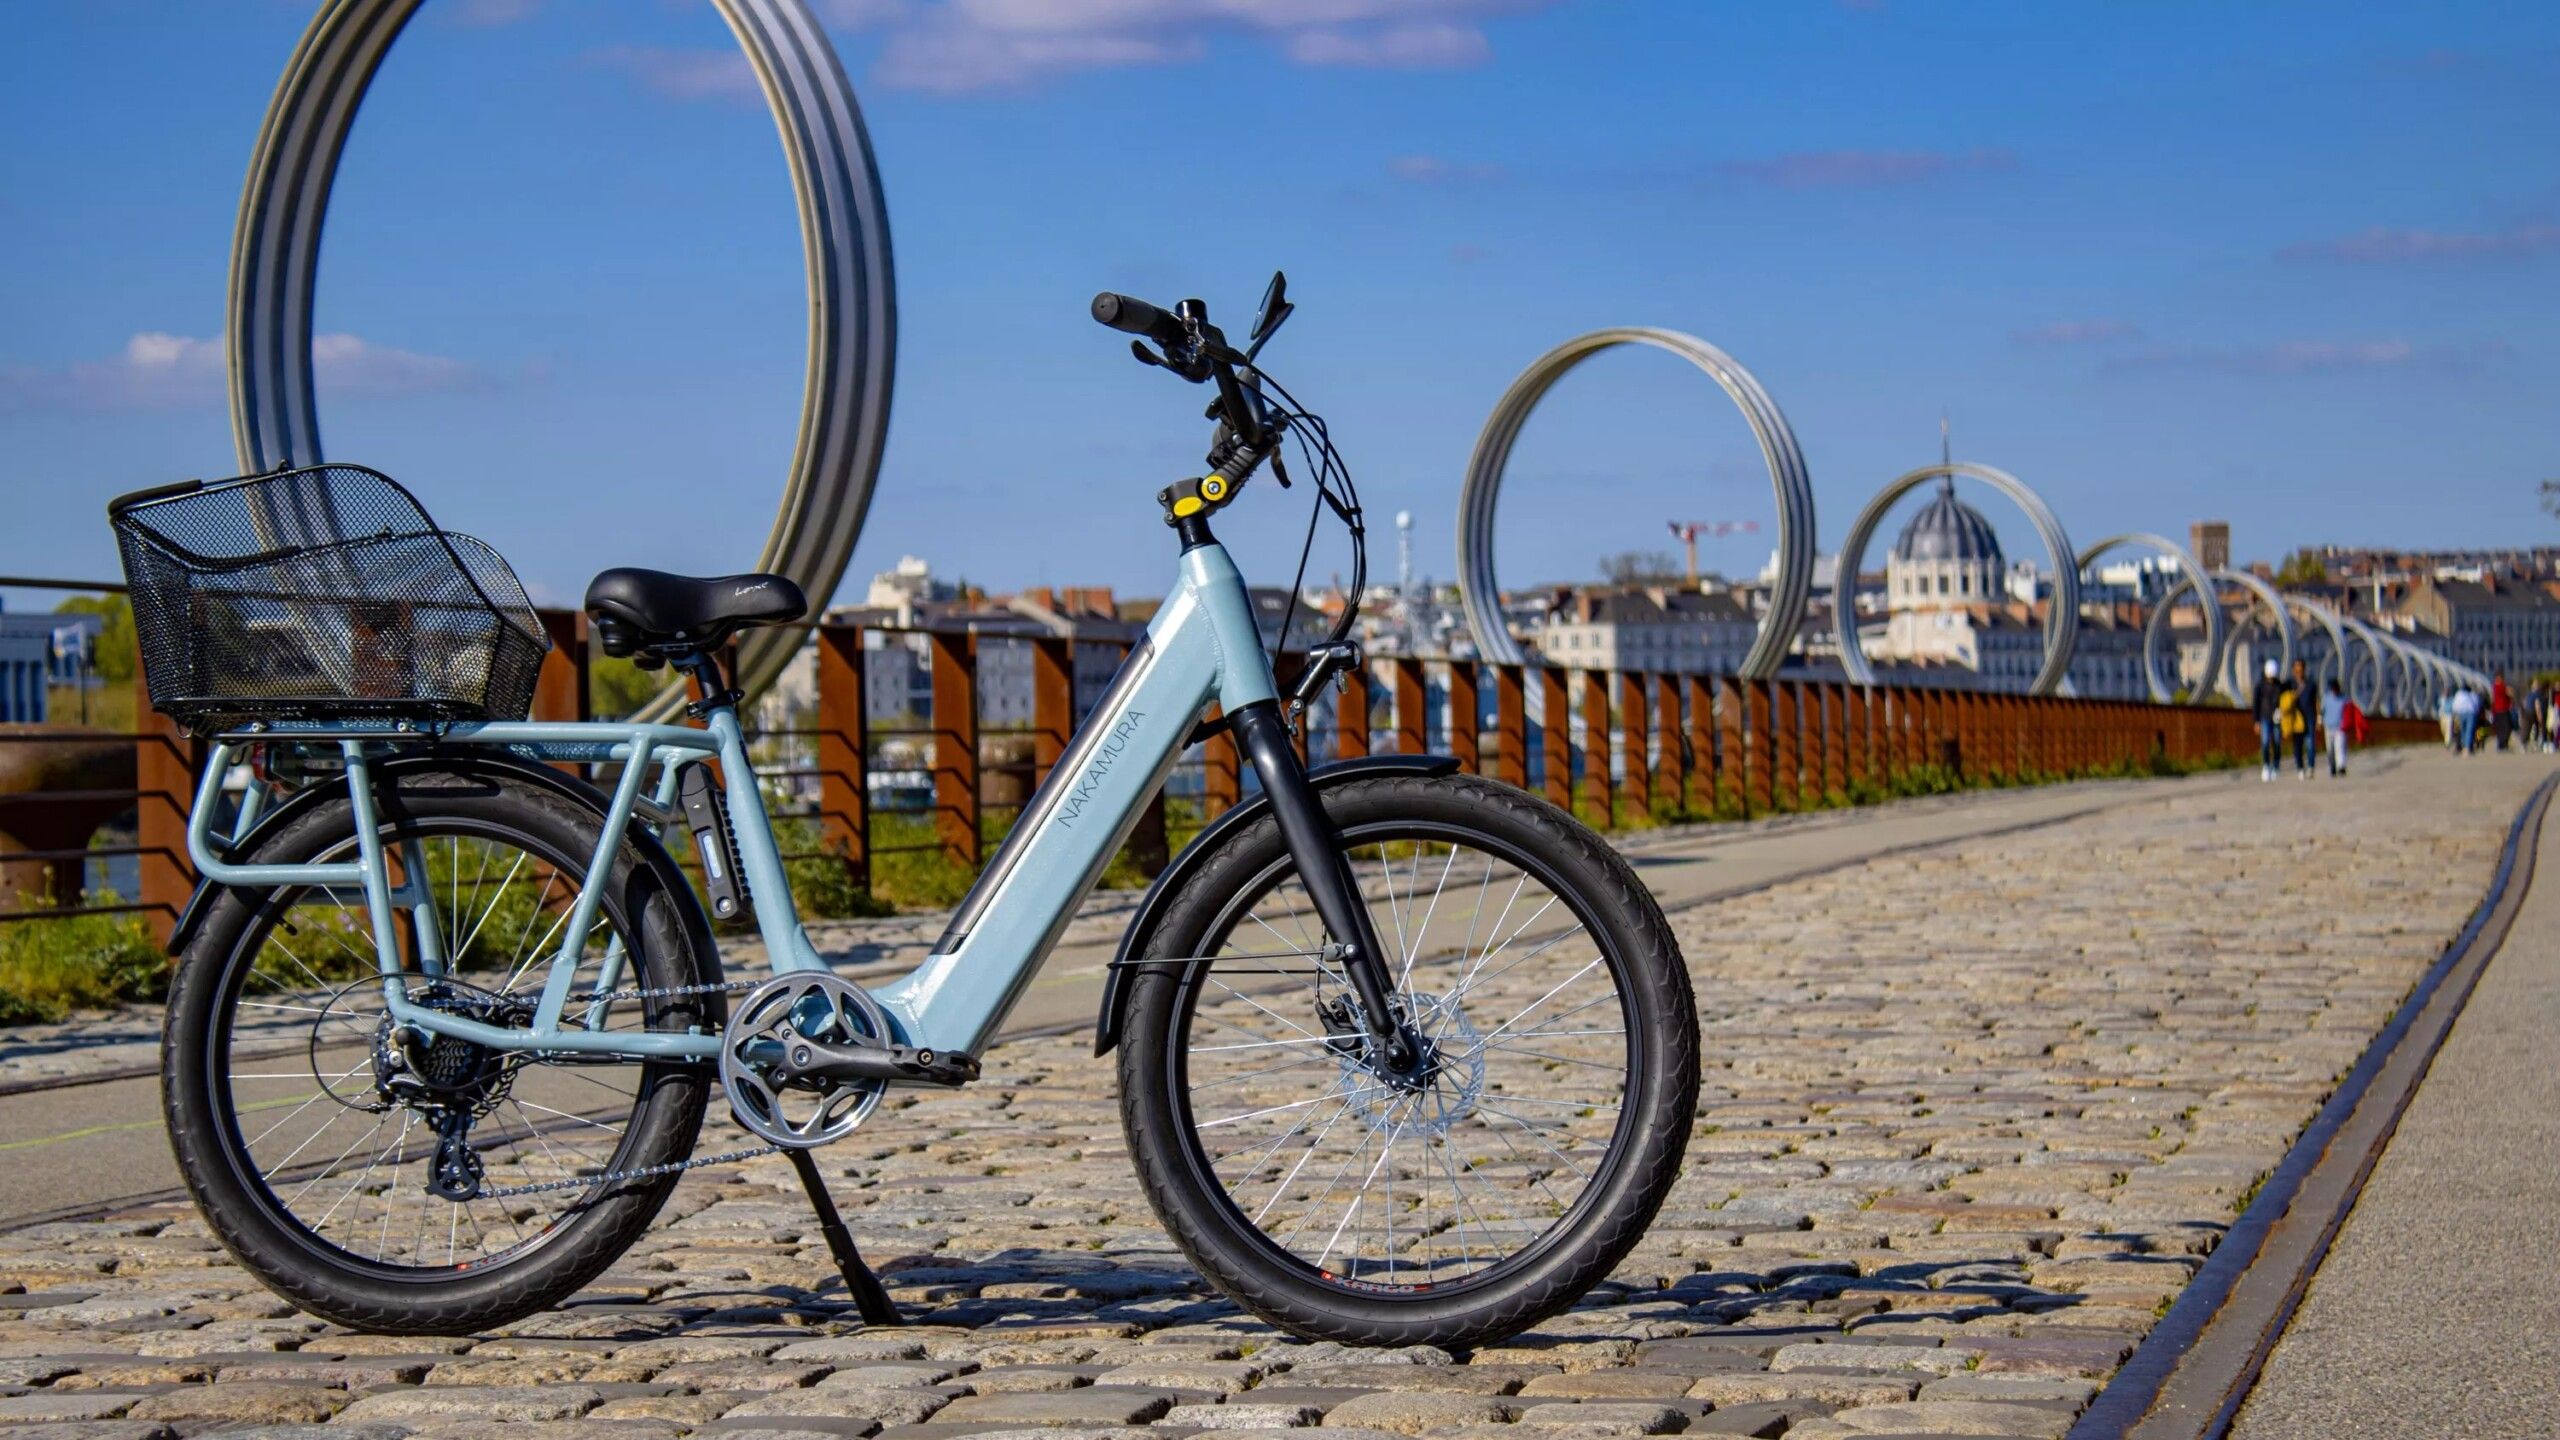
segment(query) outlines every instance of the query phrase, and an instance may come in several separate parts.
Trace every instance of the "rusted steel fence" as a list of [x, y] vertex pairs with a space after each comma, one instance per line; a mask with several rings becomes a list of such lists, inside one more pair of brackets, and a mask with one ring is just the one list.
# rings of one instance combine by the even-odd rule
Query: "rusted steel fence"
[[[1392, 656], [1352, 672], [1309, 721], [1299, 741], [1313, 762], [1378, 753], [1448, 753], [1466, 770], [1530, 790], [1605, 826], [1748, 817], [1981, 785], [2027, 783], [2084, 774], [2165, 771], [2238, 759], [2257, 749], [2251, 718], [2227, 707], [2088, 700], [1809, 679], [1748, 681], [1716, 676]], [[814, 822], [814, 848], [868, 889], [876, 862], [889, 854], [929, 850], [965, 872], [981, 866], [1027, 795], [1047, 778], [1079, 722], [1075, 640], [945, 631], [900, 632], [824, 623], [805, 626], [812, 652], [806, 704], [784, 722], [753, 731], [778, 811]], [[0, 796], [1, 812], [130, 802], [135, 842], [103, 851], [64, 844], [1, 854], [12, 866], [133, 855], [139, 892], [112, 907], [143, 913], [165, 934], [193, 886], [182, 829], [204, 749], [150, 709], [138, 682], [136, 731], [110, 738], [132, 745], [131, 786]], [[1221, 734], [1192, 751], [1133, 836], [1127, 858], [1145, 875], [1160, 871], [1177, 841], [1245, 798], [1250, 777], [1232, 740]], [[592, 711], [585, 617], [545, 611], [555, 643], [534, 695], [536, 719], [586, 719]], [[927, 653], [924, 713], [874, 718], [868, 653], [899, 634], [920, 634]], [[1031, 647], [1028, 723], [983, 724], [982, 650], [997, 642]], [[2374, 718], [2374, 744], [2437, 739], [2433, 721]], [[99, 734], [7, 733], [10, 743], [95, 742]], [[0, 919], [61, 912], [23, 908]]]

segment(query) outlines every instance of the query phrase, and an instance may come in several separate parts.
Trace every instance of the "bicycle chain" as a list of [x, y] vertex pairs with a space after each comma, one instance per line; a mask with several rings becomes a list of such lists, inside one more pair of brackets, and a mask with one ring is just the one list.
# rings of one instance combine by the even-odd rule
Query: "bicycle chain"
[[[503, 1199], [642, 1180], [779, 1153], [783, 1147], [768, 1145], [629, 1170], [604, 1172], [599, 1175], [480, 1189], [474, 1199]], [[570, 996], [567, 1003], [584, 1004], [653, 1000], [703, 994], [733, 994], [755, 989], [762, 981], [734, 981], [707, 984], [590, 992]]]
[[576, 1004], [608, 1003], [629, 1000], [651, 1000], [701, 994], [733, 994], [751, 990], [763, 982], [742, 980], [708, 984], [587, 992], [570, 996], [565, 1003]]
[[479, 1189], [472, 1199], [497, 1199], [622, 1183], [630, 1180], [649, 1179], [665, 1175], [779, 1153], [780, 1146], [767, 1146], [623, 1171], [610, 1171], [594, 1176]]

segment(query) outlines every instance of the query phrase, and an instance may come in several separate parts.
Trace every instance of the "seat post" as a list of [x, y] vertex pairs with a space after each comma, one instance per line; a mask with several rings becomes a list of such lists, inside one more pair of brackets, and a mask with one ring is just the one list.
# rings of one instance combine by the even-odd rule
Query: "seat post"
[[707, 649], [695, 648], [669, 657], [672, 664], [692, 682], [698, 694], [686, 706], [686, 713], [695, 720], [703, 719], [712, 709], [740, 704], [743, 694], [730, 686], [721, 669], [716, 655]]

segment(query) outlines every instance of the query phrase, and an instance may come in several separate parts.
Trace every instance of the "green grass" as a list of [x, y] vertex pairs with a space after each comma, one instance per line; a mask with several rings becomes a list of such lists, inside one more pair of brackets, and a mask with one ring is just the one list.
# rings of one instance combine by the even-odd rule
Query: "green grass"
[[[73, 912], [54, 918], [14, 920], [0, 926], [0, 1026], [57, 1022], [73, 1011], [162, 998], [166, 990], [168, 961], [141, 918], [130, 914], [93, 914]], [[113, 894], [93, 894], [83, 898], [94, 905], [118, 903]]]

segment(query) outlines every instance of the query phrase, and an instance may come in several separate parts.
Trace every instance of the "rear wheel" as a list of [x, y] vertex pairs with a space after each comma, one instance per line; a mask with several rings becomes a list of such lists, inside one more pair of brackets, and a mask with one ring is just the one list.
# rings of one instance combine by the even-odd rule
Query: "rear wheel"
[[1320, 794], [1394, 965], [1394, 1001], [1433, 1052], [1424, 1080], [1398, 1080], [1368, 1059], [1365, 1022], [1274, 821], [1264, 818], [1226, 837], [1167, 908], [1133, 979], [1120, 1073], [1127, 1138], [1157, 1215], [1204, 1273], [1237, 1302], [1294, 1333], [1355, 1343], [1473, 1345], [1516, 1332], [1568, 1306], [1621, 1260], [1656, 1213], [1677, 1173], [1695, 1107], [1699, 1045], [1686, 967], [1657, 905], [1622, 859], [1582, 825], [1530, 795], [1468, 776], [1379, 778], [1329, 787]]
[[[503, 1051], [451, 1038], [405, 1035], [389, 1022], [362, 895], [318, 886], [227, 892], [178, 962], [164, 1048], [164, 1102], [174, 1150], [188, 1187], [219, 1238], [264, 1283], [313, 1314], [360, 1329], [414, 1333], [466, 1333], [556, 1304], [608, 1266], [644, 1230], [678, 1177], [603, 1178], [686, 1159], [701, 1123], [709, 1079], [705, 1066]], [[562, 797], [517, 782], [464, 772], [409, 772], [377, 782], [379, 821], [395, 884], [423, 881], [427, 903], [400, 911], [407, 995], [415, 1002], [502, 1028], [527, 1028], [598, 839], [596, 817]], [[603, 880], [600, 910], [571, 985], [572, 994], [703, 985], [715, 970], [670, 892], [627, 842]], [[716, 997], [698, 994], [568, 1004], [563, 1026], [628, 1033], [718, 1027]], [[320, 803], [260, 848], [260, 864], [348, 860], [356, 853], [351, 806], [343, 799]], [[418, 957], [430, 922], [448, 962], [431, 975]], [[612, 986], [602, 986], [609, 949], [621, 954]]]

